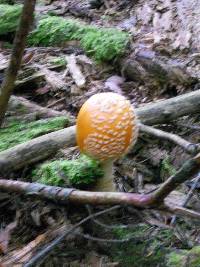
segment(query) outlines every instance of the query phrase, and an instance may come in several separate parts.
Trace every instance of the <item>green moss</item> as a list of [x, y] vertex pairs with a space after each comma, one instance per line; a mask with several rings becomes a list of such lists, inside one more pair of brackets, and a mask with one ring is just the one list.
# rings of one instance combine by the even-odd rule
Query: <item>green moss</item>
[[99, 29], [95, 28], [94, 30], [90, 30], [84, 34], [82, 38], [81, 37], [81, 42], [82, 46], [88, 54], [94, 55], [95, 59], [98, 61], [108, 61], [113, 60], [113, 59], [122, 55], [125, 53], [125, 49], [127, 45], [129, 39], [127, 34], [123, 32], [121, 32], [115, 29]]
[[177, 252], [173, 252], [169, 254], [168, 257], [167, 267], [182, 267], [185, 265], [183, 265], [185, 261], [185, 256], [182, 254]]
[[157, 231], [155, 236], [151, 236], [149, 233], [149, 226], [145, 224], [140, 224], [131, 229], [115, 229], [114, 232], [115, 238], [121, 238], [119, 239], [127, 238], [131, 238], [130, 242], [115, 245], [112, 247], [111, 254], [113, 260], [119, 262], [120, 266], [127, 267], [152, 267], [156, 266], [163, 267], [167, 267], [166, 262], [166, 255], [169, 253], [171, 244], [174, 240], [173, 230], [164, 229]]
[[60, 186], [70, 185], [77, 186], [81, 186], [93, 184], [95, 181], [97, 179], [103, 175], [103, 172], [98, 162], [84, 155], [79, 158], [75, 160], [61, 160], [53, 161], [49, 163], [42, 164], [39, 168], [33, 171], [32, 175], [34, 180], [41, 183], [49, 185]]
[[55, 57], [53, 58], [54, 57], [50, 58], [49, 62], [54, 65], [63, 65], [61, 66], [66, 65], [66, 61], [64, 57]]
[[189, 250], [180, 250], [172, 252], [167, 256], [168, 260], [167, 263], [167, 267], [188, 267], [186, 266], [195, 267], [199, 267], [200, 265], [200, 246], [196, 246]]
[[161, 162], [160, 176], [162, 180], [164, 180], [170, 176], [174, 175], [176, 173], [176, 169], [174, 167], [171, 162], [170, 157], [165, 157], [167, 158], [163, 159], [162, 164]]
[[1, 4], [0, 7], [0, 34], [6, 34], [11, 32], [15, 32], [19, 22], [19, 18], [22, 10], [22, 6], [20, 5], [11, 5]]
[[74, 40], [80, 41], [81, 46], [85, 49], [86, 53], [92, 55], [98, 61], [108, 61], [112, 60], [117, 57], [121, 56], [125, 51], [125, 49], [129, 40], [129, 35], [126, 33], [115, 29], [109, 28], [99, 28], [94, 26], [90, 26], [84, 25], [75, 20], [67, 20], [59, 17], [53, 16], [49, 16], [40, 20], [37, 29], [32, 32], [29, 37], [29, 44], [34, 46], [35, 45], [49, 46], [50, 45], [63, 45], [61, 44], [67, 41]]
[[28, 42], [29, 44], [34, 46], [37, 45], [47, 46], [52, 45], [61, 44], [61, 43], [72, 39], [74, 32], [78, 31], [79, 27], [79, 23], [74, 20], [66, 20], [60, 17], [53, 16], [49, 16], [40, 20], [38, 25], [36, 29], [30, 34]]
[[11, 122], [8, 126], [8, 127], [0, 129], [0, 151], [2, 151], [6, 149], [29, 140], [44, 134], [64, 128], [68, 123], [68, 119], [65, 117], [56, 117], [58, 118], [53, 118], [49, 119], [36, 121], [28, 123], [20, 123], [19, 121], [13, 122]]
[[193, 248], [188, 252], [188, 256], [189, 266], [192, 267], [199, 267], [200, 265], [200, 246], [197, 246]]

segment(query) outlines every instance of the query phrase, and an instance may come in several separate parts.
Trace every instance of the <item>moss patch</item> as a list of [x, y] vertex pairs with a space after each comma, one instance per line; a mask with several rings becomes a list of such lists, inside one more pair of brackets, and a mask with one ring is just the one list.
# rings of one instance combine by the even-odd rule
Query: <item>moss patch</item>
[[44, 46], [55, 45], [63, 45], [61, 44], [67, 41], [74, 40], [80, 41], [81, 46], [85, 49], [86, 53], [93, 56], [97, 61], [108, 61], [120, 56], [125, 52], [126, 47], [129, 40], [129, 35], [126, 33], [115, 29], [109, 28], [100, 28], [93, 26], [89, 26], [82, 24], [75, 20], [67, 20], [59, 17], [53, 16], [49, 16], [40, 20], [37, 29], [32, 32], [29, 37], [29, 45], [40, 45]]
[[22, 6], [20, 5], [11, 5], [1, 4], [0, 7], [0, 33], [1, 35], [9, 33], [15, 31], [17, 27], [19, 22], [19, 18], [22, 10]]
[[41, 183], [49, 185], [60, 186], [69, 186], [67, 185], [77, 186], [81, 187], [81, 186], [93, 184], [98, 178], [102, 177], [103, 172], [100, 166], [99, 162], [96, 161], [84, 155], [79, 158], [74, 160], [59, 160], [48, 163], [43, 164], [37, 169], [32, 172], [33, 179]]
[[155, 235], [149, 234], [149, 226], [145, 224], [140, 224], [131, 229], [118, 229], [114, 230], [115, 238], [121, 238], [119, 239], [127, 238], [131, 238], [130, 242], [114, 245], [114, 249], [111, 250], [111, 255], [112, 253], [113, 260], [119, 262], [120, 266], [127, 267], [152, 267], [156, 266], [163, 267], [167, 267], [166, 260], [166, 256], [170, 251], [171, 242], [172, 244], [175, 238], [172, 230], [164, 229], [156, 231]]
[[181, 250], [175, 251], [169, 254], [167, 258], [168, 258], [167, 267], [188, 267], [186, 266], [193, 267], [199, 267], [200, 265], [200, 246], [196, 246], [189, 250], [190, 251], [185, 250]]
[[28, 123], [20, 123], [19, 121], [11, 122], [8, 126], [8, 127], [0, 129], [0, 151], [2, 151], [9, 148], [21, 143], [25, 142], [41, 135], [54, 131], [64, 128], [68, 124], [69, 120], [65, 117], [56, 117], [58, 118], [53, 118], [49, 119], [36, 121]]
[[173, 252], [168, 255], [167, 267], [183, 267], [185, 265], [186, 259], [186, 254], [185, 256], [183, 252], [182, 254], [182, 250], [181, 252]]
[[165, 157], [167, 158], [163, 159], [161, 163], [160, 176], [162, 180], [163, 181], [169, 177], [170, 176], [174, 175], [176, 172], [176, 170], [171, 162], [171, 161], [170, 157]]

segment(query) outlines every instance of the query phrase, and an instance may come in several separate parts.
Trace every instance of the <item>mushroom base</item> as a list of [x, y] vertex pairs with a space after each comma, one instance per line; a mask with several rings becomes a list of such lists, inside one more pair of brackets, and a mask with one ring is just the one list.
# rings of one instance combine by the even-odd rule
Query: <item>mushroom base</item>
[[104, 192], [114, 192], [116, 191], [116, 187], [114, 182], [113, 179], [114, 179], [113, 172], [113, 160], [108, 161], [104, 162], [101, 164], [104, 172], [104, 176], [103, 177], [98, 179], [96, 184], [95, 185], [93, 189], [93, 191]]

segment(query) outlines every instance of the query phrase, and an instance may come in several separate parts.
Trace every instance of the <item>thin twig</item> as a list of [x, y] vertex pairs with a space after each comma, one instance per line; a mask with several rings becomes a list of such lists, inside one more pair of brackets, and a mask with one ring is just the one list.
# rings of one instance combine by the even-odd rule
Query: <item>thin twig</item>
[[101, 242], [114, 243], [123, 243], [128, 242], [136, 238], [134, 237], [136, 236], [129, 237], [131, 238], [121, 239], [122, 240], [118, 239], [107, 239], [94, 237], [88, 234], [76, 233], [75, 234], [85, 238], [86, 239], [93, 241]]
[[[127, 225], [108, 225], [101, 222], [97, 219], [93, 218], [92, 217], [92, 221], [98, 225], [104, 228], [109, 230], [119, 228], [124, 229], [130, 227]], [[86, 205], [86, 208], [89, 214], [90, 215], [92, 215], [93, 214], [90, 206], [88, 205]]]
[[200, 131], [200, 126], [192, 125], [190, 125], [178, 123], [177, 125], [183, 127], [198, 131]]
[[61, 103], [66, 100], [66, 97], [62, 97], [62, 98], [57, 100], [53, 102], [48, 105], [47, 104], [47, 108], [51, 108], [56, 105]]
[[193, 155], [197, 154], [200, 150], [200, 145], [198, 144], [191, 143], [187, 141], [179, 136], [175, 134], [169, 133], [162, 130], [156, 129], [154, 127], [143, 125], [145, 124], [140, 123], [140, 131], [152, 135], [161, 139], [169, 140], [183, 148], [186, 152]]
[[44, 260], [45, 257], [59, 244], [70, 234], [74, 232], [77, 228], [89, 220], [93, 217], [97, 217], [101, 215], [109, 212], [120, 208], [120, 206], [118, 205], [113, 207], [112, 207], [99, 212], [93, 214], [83, 219], [78, 223], [74, 225], [71, 229], [65, 232], [57, 238], [51, 242], [48, 246], [45, 247], [34, 256], [28, 263], [24, 264], [24, 266], [22, 267], [29, 267], [33, 266], [39, 261], [42, 259]]

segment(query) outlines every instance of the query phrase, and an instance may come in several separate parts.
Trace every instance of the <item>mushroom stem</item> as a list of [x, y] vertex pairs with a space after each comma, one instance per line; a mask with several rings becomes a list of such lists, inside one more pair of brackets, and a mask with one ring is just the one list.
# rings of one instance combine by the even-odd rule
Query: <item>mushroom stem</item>
[[113, 179], [114, 179], [113, 172], [113, 160], [108, 160], [106, 161], [101, 163], [102, 169], [103, 167], [104, 175], [102, 178], [98, 179], [96, 184], [95, 185], [93, 190], [95, 191], [102, 192], [114, 192], [116, 191], [116, 187], [114, 182]]

